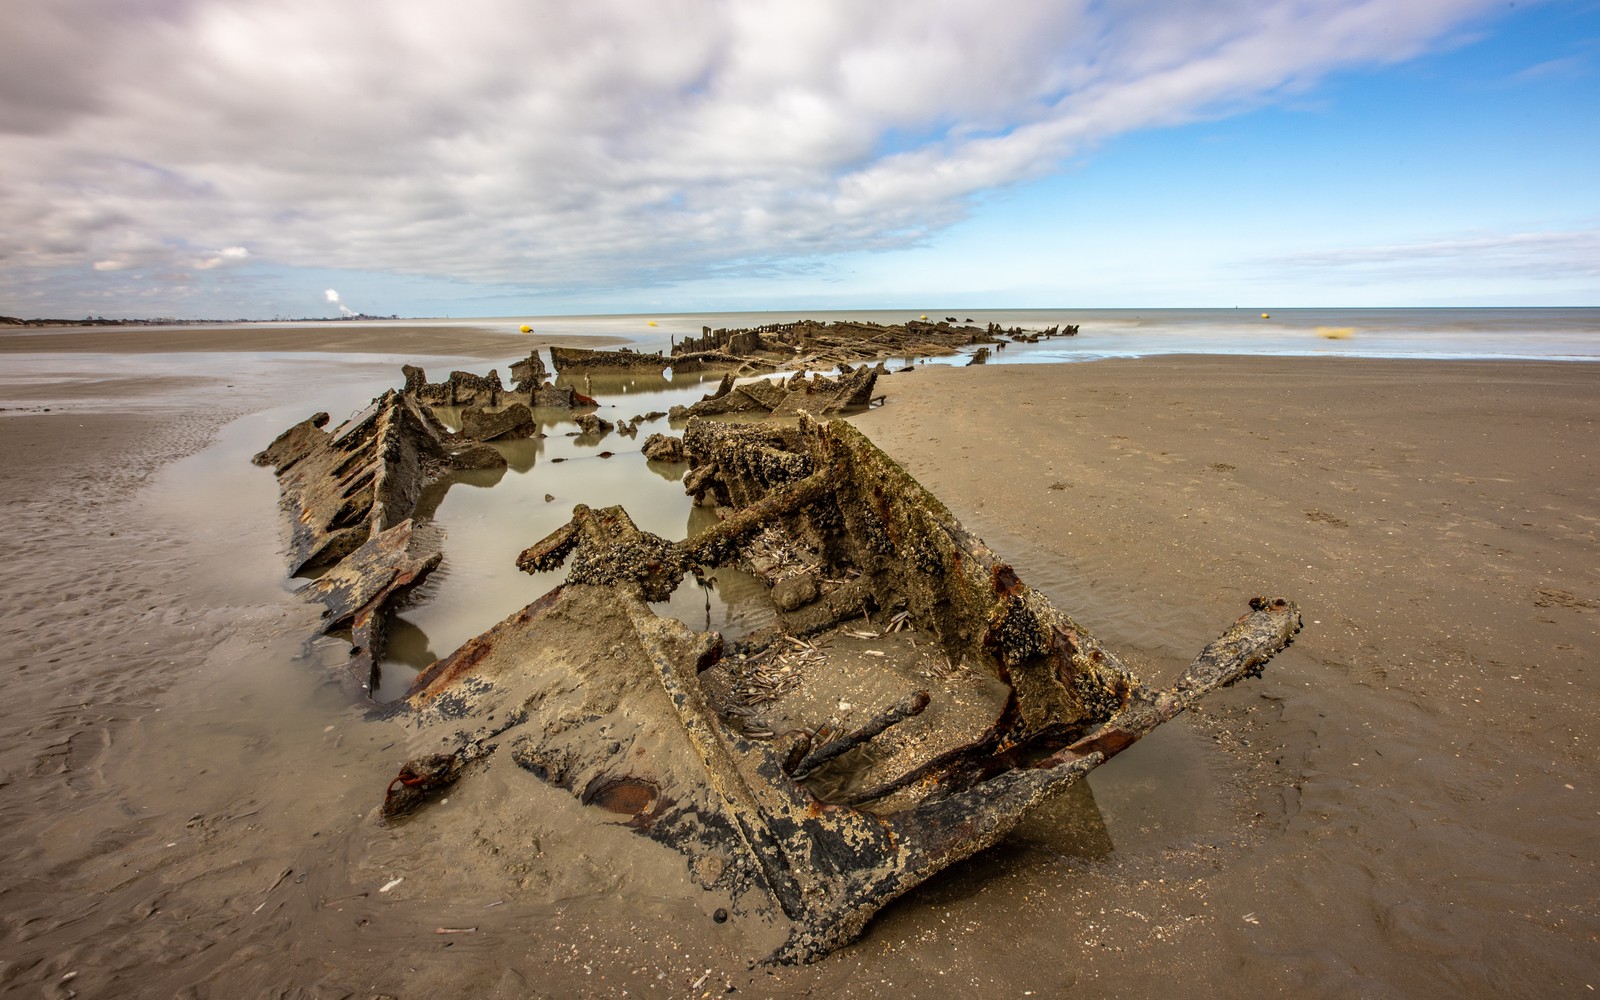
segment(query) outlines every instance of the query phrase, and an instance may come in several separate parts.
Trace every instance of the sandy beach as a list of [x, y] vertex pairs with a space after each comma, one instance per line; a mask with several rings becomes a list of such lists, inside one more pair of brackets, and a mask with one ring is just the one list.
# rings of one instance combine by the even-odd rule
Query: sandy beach
[[[0, 333], [1, 606], [9, 673], [0, 740], [0, 992], [67, 996], [1026, 996], [1293, 995], [1382, 997], [1583, 995], [1600, 987], [1600, 771], [1595, 758], [1595, 651], [1600, 648], [1600, 366], [1572, 363], [1194, 357], [914, 370], [879, 381], [888, 403], [852, 419], [1055, 603], [1158, 683], [1170, 680], [1259, 593], [1298, 601], [1306, 630], [1258, 679], [1220, 693], [1091, 775], [1091, 790], [889, 907], [856, 943], [807, 968], [750, 968], [737, 927], [714, 924], [677, 858], [619, 828], [595, 830], [562, 791], [505, 787], [398, 828], [378, 824], [373, 811], [395, 767], [393, 728], [365, 717], [331, 678], [338, 644], [304, 644], [316, 618], [284, 578], [276, 482], [246, 459], [290, 423], [323, 409], [340, 416], [399, 378], [400, 363], [505, 369], [539, 340], [456, 328], [367, 331], [92, 331]], [[508, 525], [507, 558], [530, 541]]]

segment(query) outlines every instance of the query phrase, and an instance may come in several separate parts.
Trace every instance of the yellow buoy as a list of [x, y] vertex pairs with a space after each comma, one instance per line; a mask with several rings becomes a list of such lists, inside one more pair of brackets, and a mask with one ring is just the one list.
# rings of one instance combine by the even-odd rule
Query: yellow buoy
[[1266, 319], [1270, 318], [1270, 314], [1265, 312], [1260, 314], [1262, 319]]
[[923, 314], [919, 316], [920, 320], [926, 321], [929, 317], [925, 314]]
[[647, 326], [654, 327], [658, 325], [656, 321], [652, 320], [647, 322]]
[[524, 324], [520, 326], [520, 332], [526, 334], [532, 332], [531, 328], [528, 324]]

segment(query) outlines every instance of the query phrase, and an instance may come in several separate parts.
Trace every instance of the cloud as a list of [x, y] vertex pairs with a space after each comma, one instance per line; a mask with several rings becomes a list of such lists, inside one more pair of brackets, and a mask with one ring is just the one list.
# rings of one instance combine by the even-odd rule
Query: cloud
[[1495, 278], [1513, 275], [1547, 279], [1600, 278], [1600, 229], [1506, 233], [1461, 234], [1419, 241], [1338, 248], [1284, 255], [1248, 262], [1249, 267], [1288, 271], [1343, 272], [1350, 277], [1364, 279], [1376, 272], [1422, 276], [1444, 273]]
[[0, 40], [0, 289], [25, 270], [134, 266], [167, 248], [230, 247], [187, 260], [192, 271], [250, 260], [289, 266], [383, 271], [554, 291], [631, 286], [751, 269], [805, 268], [819, 255], [910, 246], [963, 217], [974, 196], [1055, 170], [1064, 160], [1126, 131], [1183, 122], [1295, 94], [1337, 68], [1410, 58], [1492, 7], [1490, 0], [1225, 0], [1017, 3], [1001, 8], [958, 0], [886, 0], [882, 3], [701, 0], [572, 3], [271, 0], [21, 0], [23, 25]]
[[1592, 60], [1588, 52], [1577, 55], [1546, 60], [1530, 66], [1516, 74], [1514, 78], [1520, 81], [1571, 80], [1582, 80], [1593, 74]]
[[193, 267], [202, 270], [207, 270], [223, 266], [242, 262], [250, 256], [248, 250], [243, 247], [228, 247], [212, 255], [197, 259], [193, 263]]

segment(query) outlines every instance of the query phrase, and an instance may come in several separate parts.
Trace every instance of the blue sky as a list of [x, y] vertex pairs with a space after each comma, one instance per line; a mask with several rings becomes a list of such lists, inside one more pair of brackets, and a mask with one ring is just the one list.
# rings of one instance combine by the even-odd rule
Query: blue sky
[[1600, 2], [1492, 3], [1479, 0], [1198, 0], [1194, 2], [842, 3], [513, 4], [491, 1], [327, 5], [309, 0], [85, 0], [99, 15], [43, 0], [25, 0], [0, 46], [0, 314], [274, 318], [364, 313], [436, 316], [830, 308], [1024, 307], [1600, 305]]

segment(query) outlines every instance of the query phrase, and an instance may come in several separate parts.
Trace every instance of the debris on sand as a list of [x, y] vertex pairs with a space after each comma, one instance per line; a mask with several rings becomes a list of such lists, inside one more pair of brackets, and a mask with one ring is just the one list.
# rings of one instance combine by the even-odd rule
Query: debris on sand
[[460, 777], [462, 766], [460, 758], [451, 754], [429, 754], [408, 760], [387, 789], [382, 807], [382, 816], [392, 818], [408, 813], [433, 796], [451, 786]]
[[661, 374], [669, 368], [678, 373], [694, 372], [718, 368], [736, 368], [745, 364], [748, 359], [734, 354], [712, 351], [667, 355], [661, 352], [649, 353], [623, 348], [612, 350], [554, 347], [551, 351], [553, 365], [557, 371], [564, 374], [576, 371], [628, 371]]
[[[622, 508], [576, 507], [570, 523], [525, 550], [518, 564], [531, 572], [567, 566], [567, 582], [421, 674], [403, 703], [418, 734], [492, 732], [516, 765], [684, 854], [693, 868], [715, 858], [715, 886], [735, 898], [738, 912], [785, 928], [772, 961], [811, 960], [853, 939], [882, 906], [935, 873], [1000, 840], [1027, 812], [1216, 687], [1254, 674], [1299, 629], [1298, 613], [1287, 601], [1259, 600], [1167, 690], [1148, 689], [1089, 634], [1033, 590], [897, 466], [846, 423], [803, 420], [795, 428], [692, 420], [683, 438], [692, 468], [685, 484], [724, 516], [707, 530], [675, 544], [638, 529]], [[698, 632], [652, 611], [685, 577], [735, 565], [770, 583], [777, 623], [730, 646], [715, 632]], [[594, 652], [574, 655], [571, 638], [554, 623], [583, 622]], [[475, 736], [456, 751], [472, 761], [495, 751]]]
[[467, 407], [461, 411], [461, 435], [472, 440], [485, 442], [502, 438], [515, 438], [540, 436], [532, 410], [522, 402], [516, 402], [503, 409], [493, 410], [480, 406]]
[[681, 438], [661, 433], [656, 433], [647, 438], [641, 451], [647, 460], [678, 463], [686, 461], [686, 454], [683, 449]]

